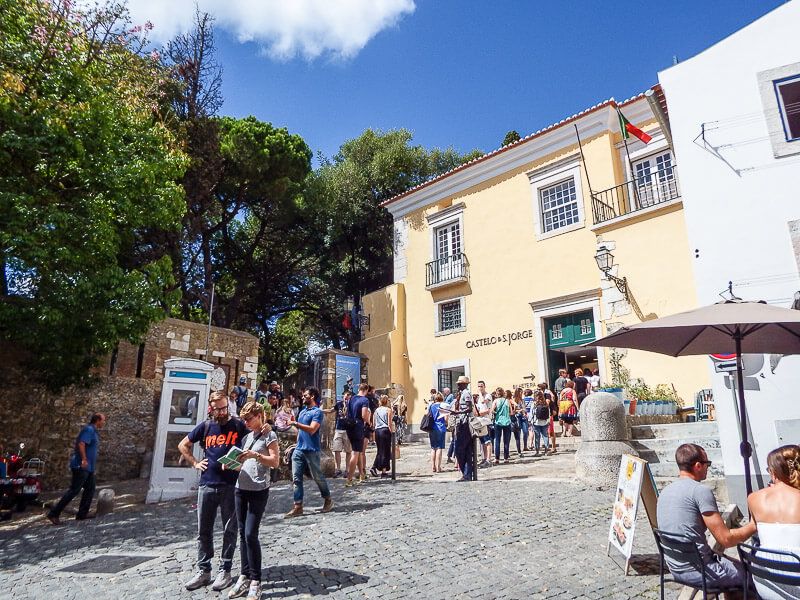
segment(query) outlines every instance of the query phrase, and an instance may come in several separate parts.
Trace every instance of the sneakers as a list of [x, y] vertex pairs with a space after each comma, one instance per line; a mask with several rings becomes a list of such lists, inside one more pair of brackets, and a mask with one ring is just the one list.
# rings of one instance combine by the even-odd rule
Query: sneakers
[[228, 594], [228, 598], [233, 599], [233, 598], [244, 597], [248, 592], [251, 582], [251, 580], [244, 575], [239, 575], [237, 581], [233, 587]]
[[374, 477], [378, 477], [380, 475], [375, 467], [372, 467], [370, 470], [370, 474]]
[[249, 586], [249, 588], [247, 596], [247, 600], [260, 600], [262, 590], [260, 581], [252, 581]]
[[343, 472], [342, 471], [337, 469], [335, 472], [333, 477], [335, 478], [339, 478], [343, 476]]
[[301, 516], [303, 515], [303, 508], [302, 504], [295, 504], [291, 510], [284, 515], [285, 520], [286, 519]]
[[209, 585], [211, 582], [211, 575], [209, 571], [198, 571], [193, 578], [186, 582], [185, 587], [188, 591], [193, 591], [205, 586]]
[[233, 582], [232, 577], [230, 571], [220, 570], [217, 575], [212, 585], [212, 590], [216, 591], [220, 591], [230, 586]]
[[324, 499], [324, 503], [320, 511], [322, 513], [326, 513], [330, 512], [333, 508], [333, 502], [331, 497], [329, 497]]
[[446, 461], [446, 464], [450, 464], [454, 463], [454, 460], [450, 457], [448, 457]]

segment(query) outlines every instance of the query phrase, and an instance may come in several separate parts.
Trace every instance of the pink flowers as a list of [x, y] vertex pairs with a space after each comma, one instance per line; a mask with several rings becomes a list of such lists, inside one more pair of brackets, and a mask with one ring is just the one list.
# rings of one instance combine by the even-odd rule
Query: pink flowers
[[150, 56], [151, 60], [155, 62], [159, 60], [160, 58], [160, 54], [158, 51], [155, 50], [151, 51]]

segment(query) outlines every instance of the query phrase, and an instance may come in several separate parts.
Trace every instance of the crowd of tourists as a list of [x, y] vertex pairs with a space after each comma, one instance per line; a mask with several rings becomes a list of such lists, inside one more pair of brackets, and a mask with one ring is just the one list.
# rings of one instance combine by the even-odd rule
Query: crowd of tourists
[[[489, 391], [484, 380], [479, 380], [475, 392], [470, 389], [470, 379], [464, 375], [458, 378], [455, 391], [447, 387], [441, 390], [431, 389], [421, 428], [427, 431], [430, 439], [432, 472], [443, 472], [442, 464], [445, 446], [447, 450], [446, 463], [454, 463], [462, 475], [460, 481], [467, 481], [473, 477], [473, 446], [476, 437], [480, 448], [477, 469], [510, 462], [512, 437], [515, 443], [516, 455], [522, 459], [525, 452], [533, 451], [533, 456], [545, 456], [557, 453], [557, 435], [567, 437], [576, 435], [581, 402], [594, 388], [599, 387], [599, 373], [577, 368], [571, 378], [566, 369], [561, 369], [552, 390], [545, 381], [532, 388], [496, 389]], [[446, 444], [448, 431], [451, 440]]]

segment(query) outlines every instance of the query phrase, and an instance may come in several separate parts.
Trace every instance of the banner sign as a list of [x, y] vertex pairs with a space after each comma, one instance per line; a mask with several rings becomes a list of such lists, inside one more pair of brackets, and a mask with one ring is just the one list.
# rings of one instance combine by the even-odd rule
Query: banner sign
[[336, 396], [336, 400], [342, 400], [344, 391], [346, 387], [356, 394], [360, 383], [360, 357], [335, 354], [335, 366], [336, 372], [335, 376]]

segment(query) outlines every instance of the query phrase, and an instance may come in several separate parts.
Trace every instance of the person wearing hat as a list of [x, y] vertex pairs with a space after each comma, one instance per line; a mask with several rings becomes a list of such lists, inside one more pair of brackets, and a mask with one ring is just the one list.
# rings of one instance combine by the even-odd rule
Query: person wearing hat
[[463, 477], [458, 481], [467, 481], [471, 480], [474, 467], [473, 439], [469, 424], [470, 415], [475, 414], [475, 410], [472, 395], [469, 389], [470, 379], [462, 374], [457, 380], [457, 398], [451, 413], [458, 415], [454, 432], [455, 440], [455, 456]]

